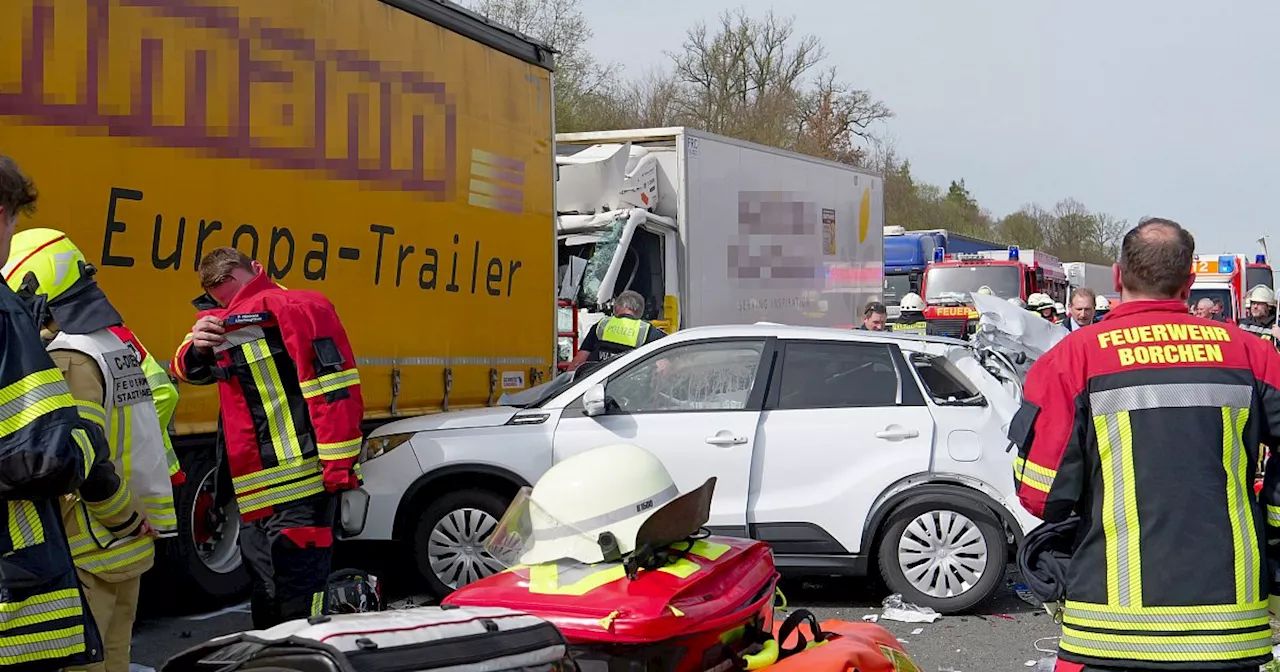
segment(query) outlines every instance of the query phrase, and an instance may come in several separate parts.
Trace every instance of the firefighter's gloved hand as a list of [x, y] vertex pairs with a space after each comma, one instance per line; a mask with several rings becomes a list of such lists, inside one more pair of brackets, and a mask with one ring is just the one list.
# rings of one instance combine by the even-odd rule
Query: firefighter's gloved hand
[[324, 468], [324, 487], [329, 493], [359, 488], [359, 480], [353, 468], [329, 463], [325, 463]]

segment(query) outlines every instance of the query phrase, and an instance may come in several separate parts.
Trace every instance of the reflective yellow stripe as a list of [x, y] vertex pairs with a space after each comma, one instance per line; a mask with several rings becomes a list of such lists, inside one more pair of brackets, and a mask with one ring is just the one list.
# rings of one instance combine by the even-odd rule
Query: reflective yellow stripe
[[1118, 606], [1140, 606], [1142, 602], [1140, 530], [1136, 497], [1132, 449], [1132, 434], [1128, 410], [1112, 414], [1094, 416], [1103, 480], [1103, 527], [1106, 546], [1108, 604]]
[[1096, 630], [1105, 629], [1122, 631], [1145, 630], [1172, 633], [1180, 631], [1211, 630], [1235, 630], [1252, 627], [1269, 627], [1267, 601], [1247, 603], [1236, 605], [1203, 605], [1191, 607], [1139, 607], [1121, 608], [1110, 605], [1065, 601], [1062, 621], [1067, 625], [1081, 626]]
[[83, 461], [83, 472], [82, 476], [87, 479], [93, 467], [96, 457], [96, 452], [93, 447], [91, 440], [84, 429], [78, 427], [72, 429], [71, 436], [76, 443], [82, 455]]
[[143, 503], [149, 523], [158, 532], [165, 533], [177, 530], [177, 514], [171, 497], [157, 496], [143, 498]]
[[233, 487], [237, 495], [243, 494], [262, 488], [292, 480], [302, 476], [321, 473], [321, 467], [318, 457], [311, 457], [298, 462], [264, 469], [260, 471], [240, 476], [233, 477]]
[[260, 397], [267, 420], [268, 429], [278, 462], [282, 464], [302, 457], [301, 447], [295, 434], [294, 418], [288, 404], [279, 372], [272, 358], [267, 341], [263, 338], [243, 344], [242, 348]]
[[1014, 456], [1014, 468], [1015, 480], [1022, 484], [1026, 485], [1046, 493], [1049, 492], [1056, 477], [1056, 470], [1049, 469], [1020, 457]]
[[106, 413], [104, 407], [94, 402], [77, 399], [75, 401], [80, 417], [93, 422], [100, 427], [106, 427]]
[[729, 545], [716, 542], [712, 542], [704, 540], [700, 540], [694, 542], [688, 552], [711, 561], [717, 560], [732, 548]]
[[1064, 626], [1060, 643], [1062, 649], [1072, 653], [1103, 658], [1159, 662], [1218, 662], [1251, 658], [1268, 654], [1271, 650], [1270, 627], [1265, 627], [1252, 632], [1237, 634], [1173, 635], [1163, 634], [1144, 635], [1099, 633]]
[[[512, 569], [528, 571], [529, 589], [531, 593], [576, 596], [581, 596], [603, 586], [626, 577], [626, 571], [621, 563], [603, 563], [592, 565], [577, 563], [556, 563], [552, 562], [531, 566], [523, 566]], [[682, 558], [655, 570], [685, 579], [701, 570], [701, 566], [687, 558]], [[704, 544], [700, 549], [718, 558], [729, 550], [729, 546], [712, 542], [695, 542], [694, 547]], [[692, 547], [688, 552], [696, 553]]]
[[334, 443], [318, 443], [318, 455], [321, 460], [337, 460], [346, 459], [358, 456], [360, 452], [362, 441], [361, 437], [351, 440]]
[[65, 408], [74, 408], [74, 400], [60, 371], [54, 367], [31, 374], [18, 381], [0, 389], [0, 437], [10, 435], [26, 426], [43, 415]]
[[300, 481], [264, 489], [260, 491], [238, 497], [239, 510], [243, 513], [248, 513], [279, 504], [289, 502], [319, 493], [324, 491], [323, 477], [319, 472]]
[[647, 335], [649, 325], [644, 321], [632, 318], [614, 317], [609, 317], [604, 319], [604, 326], [598, 335], [599, 340], [630, 347], [636, 347], [643, 342]]
[[9, 537], [14, 551], [28, 548], [44, 543], [45, 537], [43, 526], [40, 520], [38, 510], [33, 502], [22, 500], [10, 500], [6, 501]]
[[314, 379], [301, 382], [301, 389], [305, 398], [312, 398], [342, 389], [360, 384], [358, 369], [350, 369], [326, 375]]
[[117, 516], [124, 512], [129, 503], [130, 492], [122, 479], [120, 485], [110, 498], [102, 502], [90, 502], [86, 500], [85, 504], [88, 509], [97, 519], [109, 519]]
[[[148, 386], [153, 389], [153, 399], [154, 397], [154, 390], [159, 387], [166, 386], [172, 386], [173, 383], [168, 374], [161, 370], [151, 372], [147, 377]], [[150, 354], [147, 358], [150, 359]]]
[[13, 665], [59, 659], [85, 651], [84, 625], [77, 625], [71, 627], [16, 636], [0, 637], [0, 665]]
[[323, 611], [324, 597], [324, 593], [321, 592], [313, 593], [313, 597], [311, 605], [310, 616], [317, 616], [322, 615]]
[[20, 602], [0, 603], [0, 633], [41, 623], [79, 615], [83, 612], [79, 592], [74, 589], [65, 589], [37, 595]]
[[1268, 525], [1273, 526], [1280, 527], [1280, 506], [1268, 505], [1266, 507], [1267, 519]]
[[1223, 429], [1223, 463], [1226, 474], [1227, 498], [1232, 532], [1236, 594], [1236, 601], [1242, 603], [1255, 603], [1258, 599], [1261, 588], [1260, 581], [1262, 574], [1253, 518], [1248, 492], [1251, 485], [1248, 481], [1249, 458], [1241, 437], [1249, 417], [1249, 409], [1222, 407]]
[[77, 535], [69, 540], [73, 559], [77, 567], [86, 571], [93, 572], [115, 571], [154, 556], [154, 544], [150, 537], [136, 537], [123, 540], [106, 548], [102, 548], [92, 539], [86, 535]]

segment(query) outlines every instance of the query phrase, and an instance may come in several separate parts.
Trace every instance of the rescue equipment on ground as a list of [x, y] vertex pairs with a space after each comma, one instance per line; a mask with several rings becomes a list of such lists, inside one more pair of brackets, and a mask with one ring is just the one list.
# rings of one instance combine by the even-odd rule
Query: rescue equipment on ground
[[384, 610], [381, 583], [377, 577], [361, 570], [348, 568], [332, 572], [328, 578], [327, 612], [331, 614], [342, 614], [375, 612]]
[[446, 669], [450, 672], [524, 672], [528, 671], [567, 672], [577, 669], [568, 658], [565, 637], [551, 624], [535, 616], [500, 608], [419, 607], [403, 610], [315, 617], [290, 621], [266, 630], [250, 631], [217, 638], [172, 657], [161, 668], [161, 672], [209, 672], [238, 669], [364, 672], [425, 671]]
[[819, 624], [806, 610], [798, 610], [775, 627], [776, 640], [784, 658], [768, 668], [769, 672], [921, 672], [921, 668], [912, 660], [896, 637], [883, 627], [872, 623], [855, 623], [829, 619]]

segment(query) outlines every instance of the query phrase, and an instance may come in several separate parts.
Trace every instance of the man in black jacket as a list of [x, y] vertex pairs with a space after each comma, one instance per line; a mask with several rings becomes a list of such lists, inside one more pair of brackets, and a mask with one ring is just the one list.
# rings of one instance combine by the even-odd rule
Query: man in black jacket
[[[135, 533], [141, 530], [145, 518], [135, 509], [133, 497], [113, 468], [102, 432], [92, 421], [81, 419], [64, 377], [44, 349], [32, 311], [44, 311], [27, 303], [0, 281], [0, 435], [0, 617], [0, 666], [7, 672], [42, 672], [89, 665], [103, 660], [102, 643], [80, 587], [64, 531], [58, 498], [76, 492], [79, 501], [101, 520], [110, 520], [113, 528]], [[18, 216], [34, 212], [35, 189], [10, 158], [0, 154], [0, 263], [7, 259]]]

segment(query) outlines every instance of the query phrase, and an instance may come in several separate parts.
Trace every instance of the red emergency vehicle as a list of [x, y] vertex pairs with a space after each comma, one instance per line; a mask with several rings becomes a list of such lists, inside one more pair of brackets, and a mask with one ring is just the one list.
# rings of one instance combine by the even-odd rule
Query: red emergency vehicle
[[1192, 269], [1196, 276], [1191, 292], [1190, 305], [1194, 307], [1199, 300], [1207, 298], [1222, 306], [1217, 318], [1234, 323], [1247, 314], [1247, 295], [1250, 289], [1260, 284], [1274, 288], [1273, 273], [1264, 254], [1257, 254], [1251, 264], [1246, 254], [1225, 254], [1221, 255], [1196, 255]]
[[1047, 294], [1060, 302], [1066, 302], [1068, 282], [1061, 260], [1045, 253], [1011, 246], [1007, 249], [964, 254], [946, 254], [939, 248], [935, 249], [934, 260], [926, 269], [922, 289], [927, 306], [925, 314], [929, 334], [963, 338], [975, 331], [978, 315], [971, 302], [970, 294], [978, 292], [983, 286], [988, 287], [993, 295], [1005, 299], [1018, 298], [1025, 302], [1030, 295], [1037, 292]]

